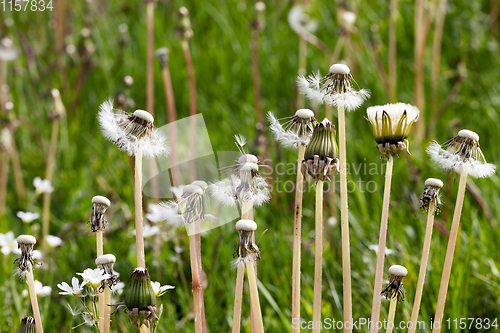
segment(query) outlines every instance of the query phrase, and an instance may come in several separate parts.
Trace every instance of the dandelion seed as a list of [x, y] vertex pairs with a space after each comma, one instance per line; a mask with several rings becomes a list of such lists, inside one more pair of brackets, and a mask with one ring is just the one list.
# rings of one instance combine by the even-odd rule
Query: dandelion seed
[[448, 171], [453, 171], [460, 174], [463, 169], [469, 175], [476, 178], [485, 178], [490, 176], [495, 173], [497, 167], [493, 164], [487, 163], [479, 146], [479, 136], [474, 132], [467, 130], [461, 130], [455, 137], [445, 142], [442, 146], [434, 141], [428, 146], [427, 151], [433, 161], [442, 168]]
[[357, 109], [370, 95], [368, 91], [364, 89], [356, 90], [351, 85], [352, 76], [349, 67], [343, 64], [335, 64], [330, 67], [329, 73], [325, 77], [321, 77], [319, 73], [311, 75], [306, 78], [303, 76], [298, 76], [297, 83], [300, 93], [304, 95], [312, 101], [318, 104], [325, 104], [337, 107], [344, 107], [348, 112]]
[[166, 137], [156, 129], [154, 127], [154, 117], [149, 113], [142, 110], [137, 110], [133, 113], [127, 113], [123, 111], [113, 109], [113, 102], [109, 100], [101, 104], [98, 117], [102, 130], [104, 136], [116, 145], [121, 150], [127, 153], [129, 156], [136, 155], [140, 148], [145, 157], [154, 157], [168, 154], [167, 141]]
[[272, 112], [268, 112], [267, 116], [270, 123], [270, 129], [273, 133], [276, 140], [280, 142], [285, 148], [296, 148], [301, 145], [306, 146], [309, 142], [313, 132], [316, 121], [314, 117], [314, 112], [308, 109], [300, 109], [295, 114], [295, 115], [287, 119], [285, 123], [281, 124], [278, 119], [274, 116]]

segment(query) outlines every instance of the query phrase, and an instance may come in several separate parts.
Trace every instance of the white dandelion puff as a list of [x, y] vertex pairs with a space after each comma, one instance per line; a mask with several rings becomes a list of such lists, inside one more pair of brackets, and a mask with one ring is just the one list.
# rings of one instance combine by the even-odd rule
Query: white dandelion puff
[[315, 121], [314, 112], [308, 109], [301, 109], [296, 112], [294, 116], [287, 118], [285, 122], [281, 124], [279, 119], [276, 118], [272, 112], [268, 112], [267, 117], [270, 124], [270, 129], [274, 135], [276, 140], [278, 140], [285, 148], [296, 148], [301, 145], [305, 146], [308, 144], [313, 132]]

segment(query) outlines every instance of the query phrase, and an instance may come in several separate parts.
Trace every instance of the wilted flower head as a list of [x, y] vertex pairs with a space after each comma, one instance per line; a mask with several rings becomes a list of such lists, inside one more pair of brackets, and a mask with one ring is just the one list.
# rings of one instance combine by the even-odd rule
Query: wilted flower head
[[233, 255], [233, 259], [237, 256], [235, 263], [236, 266], [240, 262], [260, 260], [260, 252], [258, 247], [253, 241], [254, 232], [257, 228], [257, 224], [251, 220], [241, 220], [236, 223], [236, 228], [239, 233], [239, 238], [237, 250]]
[[26, 318], [22, 318], [20, 327], [19, 332], [20, 333], [34, 333], [36, 332], [36, 328], [35, 319], [31, 317], [24, 317]]
[[389, 299], [397, 298], [398, 303], [405, 300], [405, 296], [406, 292], [403, 287], [403, 278], [409, 273], [405, 267], [398, 265], [392, 265], [389, 269], [389, 285], [382, 291], [381, 295], [382, 295]]
[[430, 205], [432, 202], [435, 208], [434, 214], [438, 214], [440, 211], [441, 202], [439, 198], [439, 190], [443, 187], [443, 183], [440, 179], [430, 178], [425, 181], [426, 189], [420, 198], [421, 206], [425, 211], [428, 211]]
[[351, 85], [352, 76], [349, 67], [343, 64], [335, 64], [330, 67], [329, 73], [323, 78], [319, 74], [310, 75], [307, 79], [303, 76], [299, 76], [297, 83], [300, 93], [304, 95], [309, 99], [318, 104], [326, 104], [338, 107], [343, 107], [348, 111], [352, 111], [358, 108], [369, 97], [369, 93], [366, 89], [355, 90]]
[[338, 148], [335, 139], [335, 126], [326, 118], [321, 122], [316, 125], [311, 139], [306, 149], [302, 166], [302, 171], [305, 175], [306, 170], [312, 177], [315, 181], [329, 179], [328, 175], [334, 168], [337, 169], [338, 165]]
[[104, 136], [115, 144], [121, 150], [127, 153], [129, 156], [136, 155], [140, 147], [145, 157], [153, 157], [168, 154], [167, 138], [154, 127], [154, 119], [152, 115], [146, 111], [138, 110], [132, 113], [127, 113], [123, 111], [113, 109], [113, 102], [109, 100], [101, 104], [98, 117], [102, 130]]
[[102, 292], [107, 287], [111, 289], [118, 283], [118, 279], [113, 269], [114, 264], [116, 261], [116, 257], [112, 254], [105, 254], [107, 255], [102, 255], [96, 258], [95, 262], [98, 268], [102, 269], [110, 278], [104, 279], [101, 282], [100, 291]]
[[69, 286], [66, 282], [62, 282], [62, 283], [57, 285], [58, 288], [62, 290], [63, 291], [58, 293], [61, 295], [68, 295], [75, 296], [79, 297], [82, 296], [83, 290], [85, 284], [83, 281], [80, 285], [78, 278], [74, 277], [72, 279], [72, 286]]
[[408, 149], [408, 143], [407, 138], [413, 123], [419, 119], [420, 110], [412, 105], [401, 103], [369, 107], [367, 110], [367, 115], [366, 119], [370, 122], [373, 128], [374, 137], [382, 157], [387, 158], [391, 155], [394, 156], [398, 155], [403, 151]]
[[125, 306], [125, 313], [128, 315], [131, 322], [134, 326], [139, 327], [142, 325], [149, 327], [154, 319], [159, 321], [158, 312], [156, 305], [156, 296], [151, 283], [149, 272], [144, 268], [135, 268], [131, 274], [130, 284], [126, 294], [125, 302], [119, 303], [115, 311]]
[[161, 286], [160, 282], [157, 282], [155, 281], [151, 283], [152, 285], [153, 290], [157, 298], [165, 294], [168, 290], [175, 289], [175, 286], [169, 285], [167, 285]]
[[17, 239], [18, 246], [21, 251], [21, 256], [14, 261], [18, 266], [19, 270], [22, 272], [27, 272], [28, 270], [32, 270], [35, 263], [33, 257], [33, 247], [36, 242], [36, 238], [30, 235], [20, 235]]
[[235, 205], [237, 201], [244, 202], [242, 201], [250, 202], [256, 207], [270, 200], [270, 193], [269, 186], [263, 177], [261, 177], [259, 171], [259, 159], [254, 155], [245, 153], [243, 147], [246, 143], [246, 139], [242, 136], [235, 136], [236, 142], [241, 154], [239, 158], [235, 161], [235, 165], [226, 168], [220, 171], [228, 172], [229, 176], [216, 183], [209, 186], [210, 193], [219, 201], [224, 204], [231, 205]]
[[103, 196], [94, 196], [92, 199], [92, 207], [90, 215], [90, 222], [92, 231], [95, 232], [102, 231], [107, 227], [108, 223], [104, 216], [105, 212], [111, 203], [109, 199]]
[[79, 275], [83, 278], [83, 285], [87, 285], [94, 290], [96, 290], [101, 285], [102, 281], [111, 278], [110, 274], [105, 273], [104, 269], [97, 267], [99, 268], [93, 269], [85, 269], [83, 273], [76, 273]]
[[307, 146], [310, 140], [316, 121], [314, 116], [314, 112], [308, 109], [301, 109], [296, 112], [294, 116], [286, 118], [288, 120], [281, 125], [278, 119], [274, 116], [272, 112], [268, 112], [268, 119], [270, 123], [270, 129], [273, 133], [276, 140], [280, 141], [283, 146], [287, 148], [295, 147], [296, 148], [300, 145]]
[[37, 194], [46, 193], [51, 193], [55, 190], [54, 189], [51, 184], [50, 180], [44, 179], [43, 181], [40, 177], [36, 177], [33, 182], [34, 187], [36, 188], [36, 192]]
[[26, 212], [20, 211], [16, 214], [18, 218], [19, 218], [25, 223], [30, 223], [36, 219], [37, 219], [41, 216], [37, 213]]
[[469, 175], [476, 178], [483, 178], [488, 177], [495, 173], [496, 167], [494, 164], [487, 163], [479, 146], [479, 136], [474, 132], [467, 130], [461, 130], [455, 137], [447, 141], [441, 146], [435, 141], [428, 146], [427, 151], [433, 161], [442, 168], [448, 171], [453, 171], [460, 174], [463, 170]]

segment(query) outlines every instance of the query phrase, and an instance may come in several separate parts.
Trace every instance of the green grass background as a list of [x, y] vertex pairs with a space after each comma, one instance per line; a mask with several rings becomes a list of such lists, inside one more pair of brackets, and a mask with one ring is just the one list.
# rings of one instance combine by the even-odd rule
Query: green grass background
[[[68, 2], [65, 18], [65, 43], [80, 47], [83, 42], [80, 32], [85, 26], [91, 30], [90, 40], [95, 47], [78, 103], [75, 103], [75, 87], [81, 61], [79, 54], [65, 55], [68, 83], [62, 84], [54, 50], [54, 13], [0, 12], [1, 35], [10, 37], [22, 52], [18, 59], [9, 63], [8, 82], [20, 126], [15, 135], [28, 194], [26, 202], [17, 201], [12, 173], [8, 180], [7, 214], [1, 219], [0, 232], [14, 231], [16, 235], [27, 232], [26, 226], [14, 214], [21, 209], [41, 213], [41, 198], [34, 195], [33, 178], [44, 175], [51, 129], [48, 114], [53, 110], [50, 89], [59, 88], [68, 113], [62, 124], [57, 151], [50, 233], [62, 237], [66, 243], [53, 251], [35, 277], [53, 288], [52, 296], [40, 299], [43, 322], [47, 332], [67, 332], [82, 321], [72, 316], [64, 304], [76, 305], [76, 299], [59, 295], [56, 285], [88, 267], [94, 267], [95, 240], [88, 231], [87, 222], [92, 195], [103, 194], [114, 199], [109, 216], [111, 233], [106, 234], [105, 252], [116, 254], [118, 261], [115, 268], [121, 273], [121, 280], [126, 283], [135, 261], [133, 230], [133, 180], [127, 157], [101, 135], [96, 115], [100, 103], [117, 92], [124, 92], [134, 100], [138, 108], [145, 108], [146, 36], [145, 5], [140, 1]], [[445, 141], [462, 128], [474, 130], [480, 135], [483, 152], [489, 162], [499, 164], [500, 61], [498, 41], [493, 38], [488, 24], [489, 2], [457, 0], [448, 5], [442, 49], [439, 101], [443, 102], [451, 89], [459, 61], [467, 67], [467, 76], [458, 95], [434, 125], [423, 119], [431, 134], [418, 146], [410, 136], [412, 156], [403, 156], [395, 161], [387, 246], [394, 250], [385, 263], [406, 265], [409, 273], [405, 281], [408, 300], [397, 308], [396, 320], [409, 320], [418, 273], [426, 215], [419, 210], [418, 198], [428, 177], [440, 178], [451, 186], [450, 196], [442, 196], [449, 213], [447, 221], [440, 214], [436, 220], [449, 228], [458, 184], [455, 175], [448, 176], [429, 161], [423, 150], [430, 140]], [[189, 9], [194, 32], [190, 44], [196, 73], [198, 112], [203, 113], [214, 151], [236, 150], [231, 136], [240, 132], [249, 138], [251, 152], [256, 134], [250, 46], [253, 9], [250, 1], [161, 1], [155, 10], [155, 47], [170, 47], [170, 65], [178, 119], [189, 115], [187, 74], [180, 44], [173, 31], [180, 23], [175, 10], [184, 5]], [[381, 62], [387, 67], [388, 1], [354, 1], [348, 6], [359, 15], [352, 41], [352, 58], [348, 59], [356, 82], [371, 91], [372, 97], [358, 110], [347, 115], [348, 163], [378, 167], [376, 174], [351, 172], [349, 180], [377, 183], [372, 194], [361, 187], [349, 194], [353, 301], [353, 318], [370, 317], [376, 254], [367, 247], [378, 242], [384, 176], [381, 170], [384, 163], [375, 147], [370, 125], [364, 118], [366, 107], [389, 102], [368, 47], [370, 40], [379, 40]], [[495, 318], [500, 316], [499, 228], [492, 225], [475, 199], [467, 192], [464, 204], [460, 237], [455, 257], [444, 318]], [[294, 193], [274, 193], [270, 203], [255, 210], [260, 231], [268, 229], [261, 241], [262, 259], [259, 263], [260, 295], [265, 327], [269, 333], [290, 331], [291, 303], [291, 249]], [[294, 82], [298, 65], [298, 37], [287, 24], [289, 1], [267, 3], [265, 29], [260, 36], [259, 60], [264, 111], [271, 110], [279, 117], [289, 116], [296, 110]], [[203, 263], [208, 282], [205, 294], [207, 325], [211, 332], [231, 330], [235, 274], [230, 265], [238, 236], [230, 223], [202, 235]], [[161, 258], [152, 258], [152, 239], [147, 240], [146, 259], [154, 280], [161, 274], [161, 283], [177, 285], [176, 289], [161, 298], [164, 308], [159, 332], [193, 332], [192, 297], [182, 286], [177, 263], [173, 262], [175, 232], [169, 232], [169, 239], [163, 243]], [[414, 1], [399, 2], [397, 34], [398, 61], [397, 92], [399, 101], [412, 104], [414, 80]], [[342, 320], [342, 283], [340, 227], [326, 226], [322, 317]], [[24, 285], [11, 275], [14, 255], [2, 257], [3, 267], [0, 273], [0, 332], [16, 332], [21, 318], [32, 314], [29, 300], [20, 296]], [[337, 4], [330, 1], [312, 1], [310, 15], [319, 22], [317, 36], [331, 48], [325, 54], [313, 46], [308, 47], [308, 72], [319, 70], [324, 74], [330, 65], [331, 53], [338, 39]], [[302, 270], [302, 318], [311, 321], [313, 292], [314, 192], [308, 191], [304, 198]], [[447, 242], [446, 236], [435, 228], [420, 318], [428, 323], [434, 312]], [[473, 180], [494, 216], [498, 216], [500, 178], [495, 175], [489, 179]], [[166, 124], [166, 108], [159, 63], [155, 58], [155, 113], [157, 126]], [[268, 133], [274, 163], [295, 163], [296, 153], [279, 147]], [[426, 102], [430, 94], [430, 63], [433, 27], [426, 48], [425, 74]], [[243, 332], [250, 332], [248, 294], [246, 289], [243, 311]], [[123, 322], [128, 331], [133, 330], [122, 313], [113, 317], [113, 331], [121, 332], [116, 322]], [[181, 253], [185, 276], [190, 277], [188, 251]], [[136, 83], [126, 91], [122, 82], [124, 75], [131, 75]], [[126, 23], [129, 29], [122, 46], [118, 25]], [[296, 180], [293, 174], [275, 175], [282, 182]], [[330, 216], [331, 197], [326, 199], [325, 219]], [[383, 302], [381, 317], [385, 318], [389, 303]], [[186, 249], [188, 240], [184, 237], [178, 241]], [[318, 118], [323, 118], [324, 108], [317, 108]], [[11, 27], [5, 26], [6, 18], [14, 19]], [[74, 331], [91, 332], [88, 327], [80, 327]], [[35, 234], [38, 221], [31, 225]]]

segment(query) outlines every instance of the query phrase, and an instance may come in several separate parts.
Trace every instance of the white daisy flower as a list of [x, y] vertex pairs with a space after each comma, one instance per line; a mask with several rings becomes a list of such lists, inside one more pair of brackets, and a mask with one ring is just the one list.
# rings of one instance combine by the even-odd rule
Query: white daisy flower
[[5, 61], [9, 61], [14, 60], [18, 57], [19, 53], [18, 50], [13, 44], [12, 40], [8, 38], [2, 38], [0, 41], [0, 60]]
[[175, 288], [175, 286], [167, 285], [162, 286], [161, 287], [160, 282], [152, 281], [151, 284], [156, 297], [159, 297], [165, 294], [167, 291]]
[[152, 115], [146, 111], [141, 110], [137, 110], [133, 113], [127, 113], [123, 111], [113, 109], [113, 101], [109, 100], [101, 104], [98, 115], [98, 119], [101, 125], [103, 135], [112, 142], [121, 150], [125, 152], [130, 156], [135, 155], [141, 147], [144, 157], [154, 157], [168, 154], [167, 138], [154, 127], [154, 119]]
[[36, 260], [41, 260], [43, 259], [43, 255], [41, 251], [39, 250], [33, 250], [32, 255], [33, 259]]
[[370, 95], [368, 91], [364, 89], [356, 90], [351, 86], [351, 82], [352, 76], [349, 67], [343, 64], [335, 64], [330, 67], [329, 74], [322, 78], [318, 73], [307, 77], [301, 76], [297, 79], [297, 83], [300, 93], [304, 95], [312, 101], [318, 104], [326, 104], [337, 107], [344, 107], [346, 111], [352, 111], [358, 108]]
[[[377, 254], [378, 254], [378, 244], [371, 244], [373, 245], [369, 245], [368, 248], [373, 251]], [[385, 248], [385, 256], [388, 256], [393, 253], [393, 250], [386, 247]]]
[[20, 211], [16, 214], [18, 218], [19, 218], [25, 223], [30, 223], [36, 219], [37, 219], [41, 216], [37, 213], [26, 212]]
[[38, 194], [45, 193], [51, 193], [55, 190], [54, 189], [51, 184], [51, 181], [46, 179], [43, 179], [43, 181], [40, 177], [36, 177], [33, 181], [33, 184], [36, 190], [37, 195]]
[[474, 132], [467, 130], [462, 130], [454, 137], [446, 142], [441, 146], [435, 141], [430, 143], [426, 151], [430, 156], [432, 160], [442, 168], [448, 171], [453, 171], [459, 174], [464, 170], [469, 175], [476, 178], [485, 178], [490, 176], [496, 172], [496, 164], [487, 163], [479, 146], [479, 136]]
[[21, 250], [18, 248], [18, 244], [13, 232], [14, 231], [10, 231], [5, 234], [0, 234], [0, 245], [2, 254], [7, 255], [11, 253], [17, 254], [21, 254]]
[[313, 132], [315, 121], [314, 112], [308, 109], [301, 109], [296, 112], [294, 116], [287, 118], [283, 118], [287, 120], [282, 124], [280, 124], [279, 120], [274, 116], [272, 112], [268, 112], [267, 118], [270, 123], [270, 129], [273, 133], [275, 137], [284, 147], [289, 148], [295, 147], [296, 149], [300, 144], [305, 146], [308, 144]]
[[51, 235], [47, 235], [46, 238], [46, 240], [49, 246], [53, 248], [56, 247], [60, 246], [63, 244], [63, 240], [60, 238], [56, 236]]
[[83, 279], [82, 285], [88, 285], [92, 288], [95, 289], [99, 287], [102, 281], [110, 278], [110, 274], [105, 274], [104, 270], [99, 268], [92, 269], [88, 268], [89, 269], [85, 269], [83, 273], [78, 273], [76, 274], [80, 275]]
[[58, 293], [61, 295], [66, 295], [79, 296], [77, 297], [82, 296], [84, 284], [83, 281], [80, 285], [78, 278], [74, 277], [72, 279], [72, 286], [69, 286], [66, 282], [62, 282], [62, 283], [57, 285], [58, 288], [62, 290], [63, 291]]
[[[50, 295], [52, 291], [52, 288], [49, 286], [43, 286], [43, 285], [40, 281], [36, 280], [34, 281], [35, 287], [35, 292], [36, 296], [41, 297], [45, 297]], [[29, 294], [27, 289], [24, 289], [22, 292], [22, 296], [25, 297], [29, 296], [27, 295]]]
[[[153, 226], [146, 224], [144, 225], [143, 226], [143, 237], [146, 238], [153, 236], [159, 233], [160, 229], [158, 226]], [[135, 237], [136, 233], [136, 230], [133, 230], [133, 234]]]

